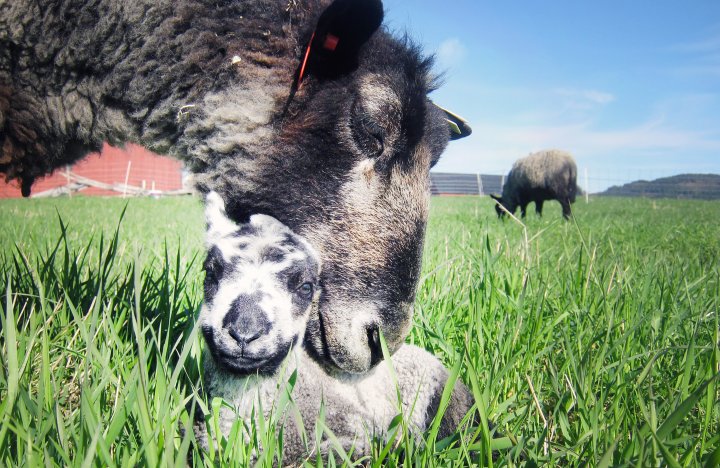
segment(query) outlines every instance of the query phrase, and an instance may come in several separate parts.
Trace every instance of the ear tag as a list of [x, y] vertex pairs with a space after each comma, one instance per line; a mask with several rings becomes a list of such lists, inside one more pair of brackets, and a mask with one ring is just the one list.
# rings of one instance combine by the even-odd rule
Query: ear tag
[[323, 46], [323, 48], [329, 51], [334, 52], [339, 42], [339, 37], [331, 34], [327, 34]]

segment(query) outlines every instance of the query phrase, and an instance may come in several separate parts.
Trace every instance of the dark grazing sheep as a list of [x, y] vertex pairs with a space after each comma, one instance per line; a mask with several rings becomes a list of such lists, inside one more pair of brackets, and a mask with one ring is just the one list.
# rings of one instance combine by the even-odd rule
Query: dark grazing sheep
[[498, 216], [503, 217], [504, 211], [500, 205], [506, 208], [510, 213], [514, 213], [519, 205], [523, 219], [526, 215], [527, 204], [534, 201], [538, 216], [542, 214], [544, 200], [558, 200], [562, 206], [563, 217], [569, 219], [571, 212], [570, 204], [575, 202], [577, 187], [576, 182], [577, 170], [575, 161], [569, 153], [559, 150], [547, 150], [531, 154], [515, 162], [505, 181], [502, 196], [490, 195], [497, 203], [495, 207]]
[[310, 318], [306, 340], [309, 351], [327, 368], [363, 374], [379, 359], [378, 330], [382, 330], [392, 351], [401, 344], [408, 331], [419, 273], [429, 197], [429, 169], [438, 159], [451, 134], [447, 119], [456, 120], [455, 135], [467, 134], [469, 129], [429, 101], [427, 95], [435, 86], [430, 62], [407, 40], [393, 38], [381, 25], [383, 14], [381, 0], [233, 0], [218, 2], [203, 0], [16, 0], [0, 2], [0, 172], [20, 181], [27, 196], [34, 178], [75, 160], [107, 141], [118, 146], [130, 141], [183, 159], [198, 176], [200, 190], [216, 190], [227, 200], [229, 216], [240, 221], [255, 213], [269, 214], [312, 241], [323, 260], [323, 292], [317, 312]]
[[[229, 437], [234, 423], [241, 419], [247, 427], [264, 427], [259, 424], [252, 426], [256, 418], [274, 419], [282, 433], [283, 464], [296, 464], [307, 458], [315, 447], [313, 441], [308, 448], [297, 427], [303, 427], [312, 440], [322, 407], [324, 423], [344, 450], [360, 458], [371, 454], [371, 437], [388, 438], [387, 431], [396, 415], [403, 412], [409, 433], [420, 442], [435, 417], [449, 374], [440, 361], [422, 348], [407, 344], [402, 345], [388, 362], [382, 362], [365, 375], [337, 378], [328, 374], [299, 346], [311, 311], [317, 304], [321, 289], [319, 274], [322, 268], [318, 255], [310, 244], [274, 218], [264, 215], [253, 215], [247, 223], [237, 224], [226, 217], [222, 200], [214, 191], [207, 195], [206, 207], [208, 255], [205, 264], [205, 298], [199, 318], [201, 329], [207, 345], [204, 355], [203, 372], [207, 400], [220, 397], [231, 405], [220, 407], [218, 426], [223, 437]], [[457, 382], [441, 421], [439, 437], [444, 438], [452, 434], [474, 403], [472, 395], [462, 383]], [[296, 412], [279, 406], [280, 396], [288, 387], [288, 379], [296, 372], [291, 394]], [[208, 433], [204, 418], [198, 418], [194, 430], [201, 445], [207, 446]], [[321, 456], [327, 455], [333, 443], [324, 432], [319, 447]]]

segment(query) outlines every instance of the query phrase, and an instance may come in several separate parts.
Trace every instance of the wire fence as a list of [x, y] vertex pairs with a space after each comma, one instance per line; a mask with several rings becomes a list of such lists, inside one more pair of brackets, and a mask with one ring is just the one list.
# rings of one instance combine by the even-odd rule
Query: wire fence
[[[631, 184], [626, 177], [592, 177], [588, 170], [580, 170], [577, 181], [581, 194], [602, 194], [622, 196], [638, 196], [656, 198], [662, 197], [677, 198], [720, 199], [720, 175], [710, 174], [686, 174], [674, 176], [654, 178], [638, 176]], [[501, 194], [505, 180], [505, 175], [462, 173], [447, 173], [431, 172], [431, 194], [436, 195], [478, 195]]]

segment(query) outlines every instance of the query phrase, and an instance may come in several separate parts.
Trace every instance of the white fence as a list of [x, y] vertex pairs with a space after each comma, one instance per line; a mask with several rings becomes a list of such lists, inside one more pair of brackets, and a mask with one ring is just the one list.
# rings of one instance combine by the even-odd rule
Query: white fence
[[502, 192], [502, 188], [505, 175], [470, 174], [454, 173], [441, 173], [431, 172], [431, 193], [434, 195], [487, 195], [491, 193], [498, 194]]

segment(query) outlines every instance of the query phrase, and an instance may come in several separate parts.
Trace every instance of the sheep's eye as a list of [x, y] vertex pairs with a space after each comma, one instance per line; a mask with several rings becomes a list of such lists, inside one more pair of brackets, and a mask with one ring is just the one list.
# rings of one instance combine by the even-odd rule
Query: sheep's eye
[[352, 110], [352, 121], [351, 125], [353, 136], [360, 149], [366, 154], [373, 156], [377, 156], [382, 155], [385, 149], [384, 144], [386, 134], [385, 129], [381, 126], [379, 122], [362, 109], [356, 102]]
[[312, 297], [314, 289], [312, 283], [308, 282], [305, 282], [298, 287], [297, 292], [300, 296], [306, 299], [310, 299]]

